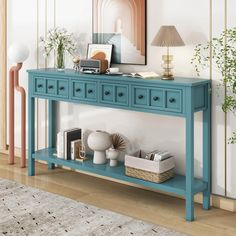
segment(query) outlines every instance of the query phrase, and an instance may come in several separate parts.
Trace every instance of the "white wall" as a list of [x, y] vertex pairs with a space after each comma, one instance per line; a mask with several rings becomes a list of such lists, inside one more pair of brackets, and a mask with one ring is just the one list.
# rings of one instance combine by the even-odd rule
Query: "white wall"
[[[156, 148], [167, 149], [174, 153], [176, 157], [176, 171], [184, 174], [185, 164], [185, 121], [181, 118], [163, 116], [105, 108], [81, 105], [71, 105], [64, 103], [60, 103], [57, 110], [58, 116], [58, 129], [77, 126], [92, 130], [101, 129], [111, 132], [118, 132], [124, 134], [130, 141], [130, 151], [138, 148], [149, 150]], [[161, 55], [165, 53], [165, 49], [150, 46], [151, 42], [161, 25], [166, 24], [174, 24], [186, 43], [185, 47], [170, 49], [174, 56], [175, 74], [181, 76], [195, 76], [194, 70], [190, 62], [195, 44], [209, 41], [210, 25], [210, 0], [147, 0], [147, 66], [136, 66], [118, 65], [125, 72], [150, 70], [161, 73]], [[20, 0], [8, 0], [8, 43], [20, 39], [25, 40], [31, 49], [31, 58], [24, 64], [24, 69], [37, 67], [37, 52], [36, 48], [37, 36], [37, 1], [39, 5], [38, 12], [38, 36], [43, 36], [46, 30], [56, 25], [64, 27], [75, 34], [78, 38], [79, 51], [82, 56], [86, 56], [86, 45], [91, 42], [92, 28], [92, 1], [84, 0], [47, 0]], [[236, 162], [233, 155], [235, 146], [228, 146], [227, 167], [225, 173], [224, 146], [224, 114], [221, 110], [222, 97], [216, 97], [216, 86], [220, 78], [220, 74], [214, 71], [213, 76], [214, 91], [213, 96], [213, 157], [213, 192], [224, 196], [225, 190], [225, 176], [227, 176], [227, 195], [236, 198], [235, 177], [232, 166]], [[196, 176], [201, 176], [202, 161], [201, 157], [202, 149], [201, 140], [202, 134], [201, 113], [196, 113], [195, 118], [195, 172]], [[213, 0], [213, 35], [217, 36], [224, 28], [224, 0]], [[44, 147], [46, 143], [46, 135], [45, 102], [39, 100], [38, 105], [38, 125], [39, 137], [38, 144], [39, 148]], [[229, 26], [235, 25], [235, 15], [233, 11], [235, 4], [235, 0], [229, 0]], [[38, 59], [39, 67], [52, 66], [54, 61], [50, 60], [46, 63], [39, 52]], [[228, 127], [229, 132], [236, 128], [231, 125], [235, 123], [233, 117], [229, 114]], [[16, 145], [20, 146], [19, 135], [19, 119], [16, 123], [17, 127]], [[27, 88], [26, 73], [22, 72], [22, 83]], [[209, 78], [209, 70], [205, 70], [201, 76]], [[68, 68], [72, 65], [71, 61], [68, 57]], [[19, 113], [19, 103], [15, 110]]]

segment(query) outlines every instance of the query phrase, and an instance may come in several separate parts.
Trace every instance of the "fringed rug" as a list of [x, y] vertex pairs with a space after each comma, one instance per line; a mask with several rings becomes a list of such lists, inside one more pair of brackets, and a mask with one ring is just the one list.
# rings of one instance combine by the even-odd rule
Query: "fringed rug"
[[159, 235], [163, 236], [168, 235], [179, 236], [183, 234], [158, 226], [154, 225], [119, 214], [79, 202], [63, 197], [26, 186], [4, 179], [0, 179], [0, 234], [8, 236], [9, 235], [35, 235], [52, 236], [62, 235], [75, 236], [84, 235], [104, 236], [149, 235]]

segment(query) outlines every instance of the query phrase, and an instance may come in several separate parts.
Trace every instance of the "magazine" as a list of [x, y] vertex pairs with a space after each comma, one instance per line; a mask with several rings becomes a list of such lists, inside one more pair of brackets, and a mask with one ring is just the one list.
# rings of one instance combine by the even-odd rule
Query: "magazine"
[[145, 79], [150, 78], [156, 78], [161, 76], [154, 72], [135, 72], [133, 73], [123, 74], [123, 76], [135, 77], [136, 78], [141, 78]]

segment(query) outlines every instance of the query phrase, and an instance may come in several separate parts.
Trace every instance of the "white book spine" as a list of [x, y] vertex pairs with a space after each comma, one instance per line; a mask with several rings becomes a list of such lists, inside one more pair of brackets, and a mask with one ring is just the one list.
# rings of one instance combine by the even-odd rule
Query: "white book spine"
[[73, 142], [71, 142], [71, 160], [75, 160], [75, 156], [74, 153], [75, 155], [74, 149], [75, 151], [75, 146], [74, 148], [75, 143]]
[[57, 154], [58, 158], [59, 158], [63, 159], [64, 157], [64, 146], [63, 142], [64, 144], [63, 136], [63, 132], [59, 132], [57, 135]]

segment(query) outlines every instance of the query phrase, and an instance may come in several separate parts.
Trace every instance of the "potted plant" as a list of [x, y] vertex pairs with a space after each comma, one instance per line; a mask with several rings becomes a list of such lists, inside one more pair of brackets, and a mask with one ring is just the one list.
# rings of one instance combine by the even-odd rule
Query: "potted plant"
[[[191, 62], [194, 66], [197, 73], [199, 75], [201, 71], [205, 68], [209, 67], [211, 58], [212, 56], [212, 61], [220, 72], [222, 76], [219, 86], [223, 86], [226, 90], [226, 95], [222, 105], [222, 109], [225, 113], [229, 111], [236, 115], [236, 28], [231, 28], [233, 29], [228, 29], [222, 32], [218, 38], [213, 38], [212, 41], [204, 45], [200, 44], [197, 45], [194, 50], [194, 55]], [[236, 131], [234, 131], [231, 138], [229, 139], [229, 143], [234, 144], [236, 143]], [[211, 51], [211, 57], [209, 56]]]
[[48, 57], [53, 50], [56, 54], [55, 64], [56, 68], [60, 71], [65, 69], [65, 53], [70, 53], [73, 57], [73, 54], [76, 50], [76, 43], [74, 38], [73, 35], [68, 33], [66, 29], [57, 27], [49, 30], [45, 39], [41, 36], [41, 42], [43, 43], [44, 49], [45, 50], [44, 57]]

